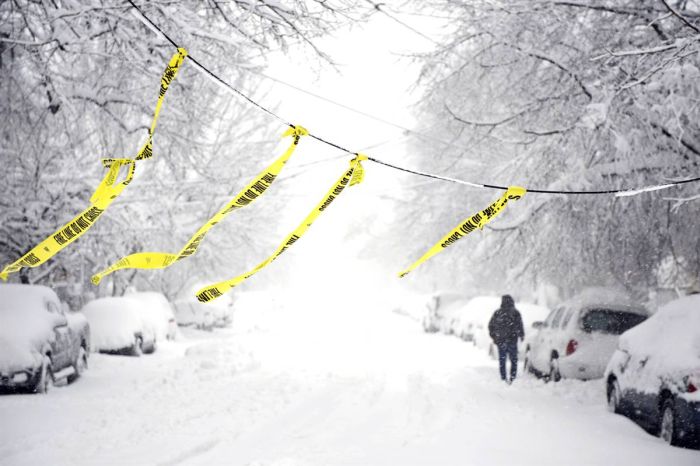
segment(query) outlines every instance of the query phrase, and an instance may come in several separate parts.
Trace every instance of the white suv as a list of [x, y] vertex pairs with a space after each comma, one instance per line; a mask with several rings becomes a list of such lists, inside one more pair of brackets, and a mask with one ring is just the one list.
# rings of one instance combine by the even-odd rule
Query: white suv
[[533, 327], [540, 329], [527, 339], [524, 362], [526, 371], [553, 381], [558, 381], [561, 377], [588, 380], [602, 377], [607, 364], [615, 350], [620, 334], [642, 322], [647, 318], [648, 314], [644, 307], [635, 303], [621, 293], [605, 289], [590, 289], [578, 295], [552, 311], [543, 323], [536, 322]]

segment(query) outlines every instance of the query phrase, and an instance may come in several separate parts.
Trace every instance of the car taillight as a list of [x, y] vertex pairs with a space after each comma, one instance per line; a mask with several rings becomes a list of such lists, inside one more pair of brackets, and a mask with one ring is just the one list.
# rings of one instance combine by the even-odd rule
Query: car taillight
[[696, 374], [685, 377], [686, 393], [693, 393], [698, 391], [698, 386], [700, 386], [700, 373]]
[[571, 339], [568, 343], [566, 349], [566, 354], [567, 356], [573, 354], [576, 350], [578, 346], [578, 342], [574, 339]]

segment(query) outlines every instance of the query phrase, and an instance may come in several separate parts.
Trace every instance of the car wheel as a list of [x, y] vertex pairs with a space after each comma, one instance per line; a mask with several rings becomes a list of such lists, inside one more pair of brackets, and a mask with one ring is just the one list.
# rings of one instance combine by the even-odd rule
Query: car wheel
[[70, 375], [67, 379], [69, 383], [71, 383], [81, 376], [88, 367], [88, 355], [84, 347], [81, 346], [78, 352], [77, 358], [73, 365], [74, 373]]
[[671, 445], [678, 445], [678, 435], [675, 412], [673, 406], [673, 398], [667, 398], [662, 405], [659, 433], [659, 437], [667, 443]]
[[616, 414], [620, 413], [620, 400], [621, 396], [619, 384], [616, 380], [613, 379], [608, 382], [607, 395], [607, 406], [609, 411]]
[[46, 354], [43, 359], [39, 377], [35, 386], [34, 391], [37, 393], [43, 394], [47, 393], [53, 385], [54, 380], [53, 379], [52, 363], [50, 357]]
[[131, 349], [131, 354], [134, 356], [141, 356], [143, 353], [143, 342], [141, 337], [136, 337]]
[[151, 354], [155, 352], [157, 348], [157, 341], [154, 337], [154, 339], [152, 343], [144, 353], [147, 354]]
[[558, 358], [553, 358], [550, 362], [550, 370], [548, 379], [549, 381], [558, 382], [561, 380], [561, 376], [559, 368], [559, 363]]

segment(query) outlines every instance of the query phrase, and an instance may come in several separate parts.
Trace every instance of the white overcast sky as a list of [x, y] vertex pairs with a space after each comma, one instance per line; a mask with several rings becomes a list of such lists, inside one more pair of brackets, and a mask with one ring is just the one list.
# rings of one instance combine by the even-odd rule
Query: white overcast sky
[[[416, 127], [412, 107], [421, 94], [413, 88], [421, 66], [405, 56], [430, 50], [435, 45], [382, 14], [375, 14], [368, 23], [341, 30], [314, 43], [336, 61], [336, 69], [294, 48], [284, 53], [273, 53], [269, 58], [269, 67], [264, 71], [267, 75], [407, 128]], [[283, 268], [293, 273], [284, 275], [299, 278], [286, 284], [291, 290], [306, 286], [322, 287], [331, 294], [347, 288], [344, 277], [372, 275], [376, 289], [399, 285], [395, 273], [411, 262], [410, 256], [402, 264], [382, 264], [381, 271], [373, 264], [363, 263], [357, 258], [362, 245], [374, 235], [387, 233], [381, 228], [406, 227], [394, 224], [392, 203], [378, 199], [377, 194], [399, 195], [405, 184], [415, 184], [417, 180], [411, 176], [365, 161], [365, 182], [344, 192], [318, 219], [302, 239], [269, 268]], [[354, 151], [359, 151], [396, 164], [407, 165], [405, 138], [402, 130], [355, 113], [266, 79], [256, 94], [269, 106], [277, 105], [276, 112], [289, 122], [302, 125], [315, 134]], [[276, 237], [279, 242], [302, 220], [346, 169], [352, 156], [304, 137], [299, 147], [279, 181], [303, 170], [301, 175], [288, 180], [289, 198], [280, 215]], [[370, 208], [381, 219], [368, 225], [357, 223]], [[436, 25], [402, 17], [416, 27], [428, 32]], [[343, 263], [342, 272], [327, 274], [329, 261]], [[286, 140], [267, 159], [276, 157], [286, 145]], [[266, 274], [277, 273], [269, 269]]]

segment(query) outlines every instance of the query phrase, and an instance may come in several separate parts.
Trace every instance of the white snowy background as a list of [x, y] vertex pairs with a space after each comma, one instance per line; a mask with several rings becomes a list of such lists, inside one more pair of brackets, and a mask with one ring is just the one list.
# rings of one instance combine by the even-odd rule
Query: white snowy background
[[[43, 395], [0, 396], [0, 463], [9, 465], [180, 464], [292, 465], [419, 464], [563, 464], [698, 465], [699, 452], [667, 446], [626, 418], [608, 413], [602, 380], [550, 384], [525, 375], [510, 386], [500, 383], [495, 362], [480, 348], [440, 334], [425, 334], [419, 322], [394, 311], [400, 303], [418, 302], [420, 294], [451, 288], [470, 296], [507, 294], [549, 307], [589, 285], [614, 285], [652, 308], [700, 286], [699, 204], [697, 183], [627, 198], [526, 195], [483, 231], [477, 231], [400, 281], [395, 276], [459, 221], [489, 204], [501, 194], [423, 178], [365, 162], [366, 182], [346, 190], [300, 241], [270, 266], [233, 291], [234, 325], [208, 333], [185, 328], [177, 341], [161, 343], [155, 354], [137, 358], [91, 354], [89, 370], [76, 382]], [[143, 10], [205, 65], [284, 118], [342, 146], [400, 166], [476, 182], [563, 190], [632, 188], [699, 175], [700, 32], [670, 13], [662, 1], [391, 1], [380, 5], [394, 20], [364, 1], [230, 2], [152, 1]], [[305, 137], [277, 183], [252, 207], [236, 212], [210, 233], [196, 254], [165, 271], [120, 271], [93, 288], [89, 276], [126, 254], [145, 250], [174, 252], [212, 214], [286, 146], [278, 140], [285, 126], [218, 88], [186, 62], [167, 94], [154, 140], [154, 159], [140, 163], [137, 178], [91, 231], [44, 266], [23, 272], [26, 282], [51, 286], [76, 310], [95, 297], [121, 295], [129, 288], [160, 291], [174, 301], [195, 283], [211, 283], [243, 273], [267, 257], [347, 167], [350, 156]], [[102, 175], [99, 158], [133, 156], [145, 138], [162, 70], [174, 49], [142, 25], [126, 3], [78, 0], [55, 3], [13, 0], [0, 3], [0, 239], [0, 261], [11, 263], [83, 208]], [[700, 25], [697, 1], [672, 1], [694, 25]], [[343, 104], [406, 128], [409, 132], [336, 105]], [[278, 81], [324, 96], [336, 103], [324, 102]]]

